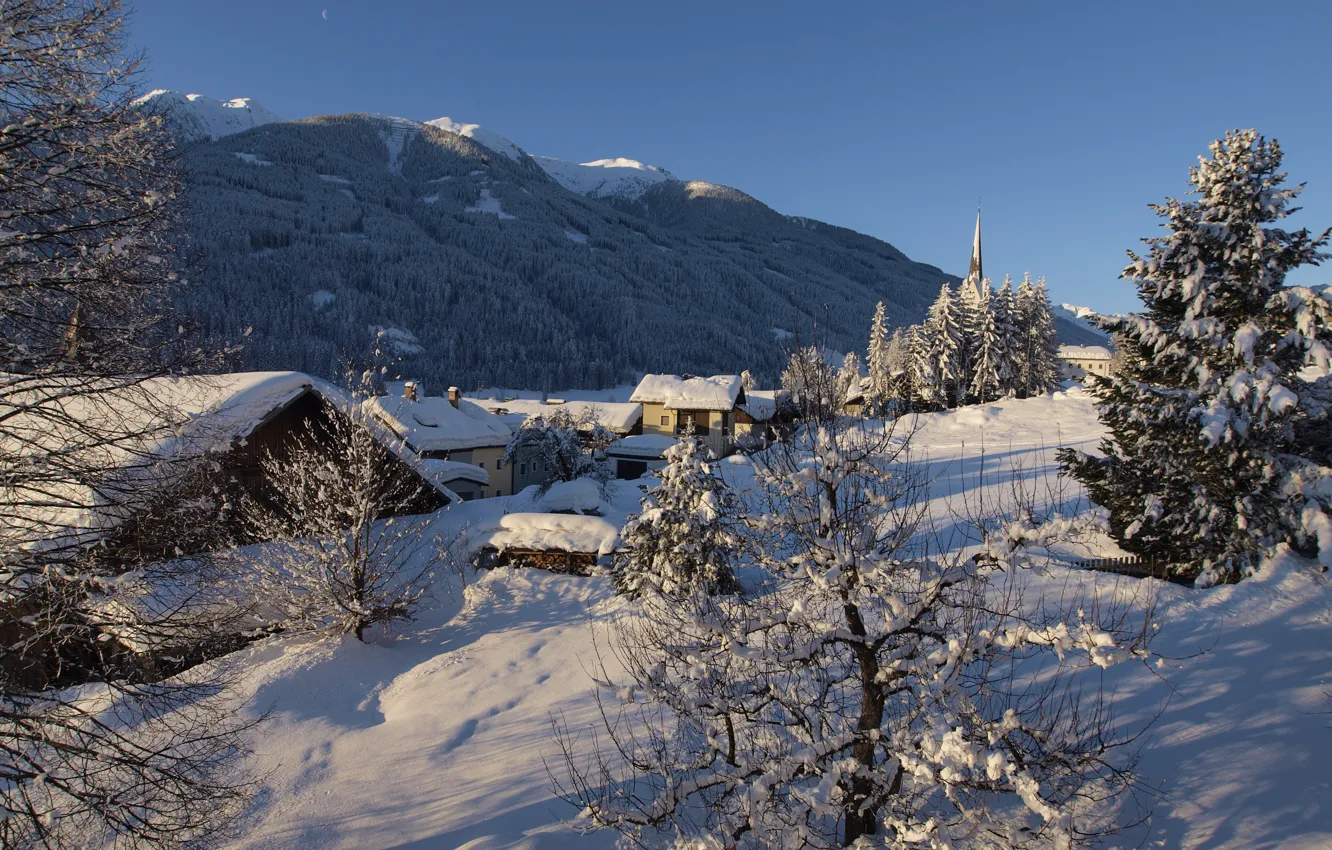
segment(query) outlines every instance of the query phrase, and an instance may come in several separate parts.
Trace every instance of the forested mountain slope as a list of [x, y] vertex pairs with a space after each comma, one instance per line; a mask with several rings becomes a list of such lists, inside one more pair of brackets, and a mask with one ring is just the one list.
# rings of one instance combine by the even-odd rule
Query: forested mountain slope
[[467, 135], [409, 121], [360, 115], [274, 123], [186, 148], [193, 278], [183, 306], [213, 332], [234, 339], [252, 327], [243, 358], [249, 368], [291, 368], [325, 375], [365, 352], [381, 327], [404, 362], [400, 369], [435, 387], [523, 386], [547, 389], [625, 383], [635, 371], [778, 374], [789, 331], [841, 350], [864, 348], [875, 301], [884, 300], [895, 323], [918, 322], [947, 274], [911, 260], [884, 242], [841, 228], [780, 214], [741, 192], [714, 184], [666, 179], [635, 193], [596, 199], [565, 189], [522, 150], [496, 152]]

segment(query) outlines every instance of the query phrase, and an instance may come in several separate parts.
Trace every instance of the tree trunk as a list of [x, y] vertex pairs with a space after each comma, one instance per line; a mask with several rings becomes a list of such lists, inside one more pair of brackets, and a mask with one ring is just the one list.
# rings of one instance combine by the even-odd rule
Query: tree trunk
[[[884, 686], [877, 679], [880, 670], [876, 653], [870, 645], [861, 643], [854, 647], [860, 673], [861, 687], [861, 708], [856, 730], [862, 735], [852, 748], [852, 756], [860, 766], [861, 775], [852, 778], [848, 786], [849, 798], [846, 809], [843, 845], [849, 846], [862, 836], [877, 835], [879, 801], [875, 799], [875, 783], [872, 776], [876, 743], [871, 737], [872, 732], [880, 728], [885, 704]], [[848, 603], [844, 608], [850, 630], [857, 637], [864, 638], [867, 632], [856, 605]]]

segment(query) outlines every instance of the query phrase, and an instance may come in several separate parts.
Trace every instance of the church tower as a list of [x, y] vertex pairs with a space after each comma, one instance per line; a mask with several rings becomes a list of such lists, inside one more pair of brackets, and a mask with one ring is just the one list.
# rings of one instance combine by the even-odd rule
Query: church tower
[[973, 247], [968, 274], [963, 285], [969, 285], [975, 289], [977, 295], [983, 295], [984, 277], [982, 263], [981, 226], [980, 209], [978, 208]]

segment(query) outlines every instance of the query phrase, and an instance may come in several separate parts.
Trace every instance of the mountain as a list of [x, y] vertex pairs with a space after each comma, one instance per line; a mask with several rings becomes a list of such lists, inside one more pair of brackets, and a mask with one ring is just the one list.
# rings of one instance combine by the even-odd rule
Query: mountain
[[189, 144], [206, 140], [214, 140], [239, 132], [284, 120], [248, 98], [238, 98], [222, 102], [199, 94], [186, 94], [158, 88], [135, 101], [141, 108], [164, 116], [173, 129], [179, 144]]
[[798, 339], [840, 350], [864, 348], [875, 301], [883, 300], [896, 323], [919, 322], [943, 280], [957, 281], [934, 266], [914, 262], [887, 243], [838, 226], [778, 213], [745, 193], [713, 183], [680, 180], [663, 169], [624, 159], [578, 164], [530, 156], [513, 142], [476, 125], [445, 119], [422, 123], [375, 115], [329, 116], [282, 123], [252, 102], [247, 112], [266, 120], [231, 134], [206, 101], [197, 120], [179, 118], [197, 100], [159, 97], [195, 141], [185, 149], [194, 281], [181, 303], [212, 332], [233, 340], [250, 330], [243, 358], [249, 368], [292, 368], [328, 376], [350, 358], [362, 358], [378, 337], [381, 350], [401, 358], [400, 370], [436, 387], [523, 386], [542, 389], [611, 386], [644, 371], [722, 373], [748, 368], [763, 379], [776, 380], [788, 347]]
[[[1074, 344], [1102, 344], [1109, 339], [1109, 335], [1094, 324], [1094, 320], [1100, 316], [1096, 311], [1086, 307], [1064, 303], [1053, 307], [1057, 321], [1061, 322], [1061, 341]], [[1088, 341], [1080, 339], [1062, 339], [1073, 330], [1080, 330], [1095, 337], [1093, 341]]]

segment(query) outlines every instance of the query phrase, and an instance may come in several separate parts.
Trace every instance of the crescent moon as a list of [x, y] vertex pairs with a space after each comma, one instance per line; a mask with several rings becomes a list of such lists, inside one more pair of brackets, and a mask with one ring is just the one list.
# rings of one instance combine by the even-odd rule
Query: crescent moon
[[322, 18], [325, 20], [329, 19], [328, 18], [328, 10], [324, 9], [321, 14]]

